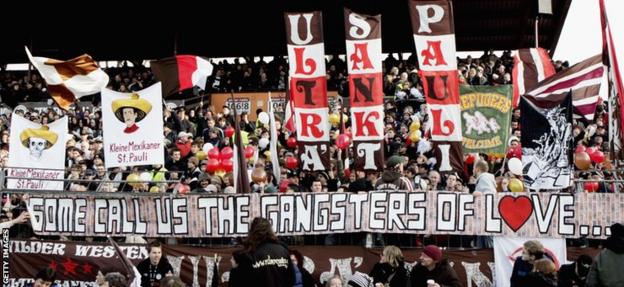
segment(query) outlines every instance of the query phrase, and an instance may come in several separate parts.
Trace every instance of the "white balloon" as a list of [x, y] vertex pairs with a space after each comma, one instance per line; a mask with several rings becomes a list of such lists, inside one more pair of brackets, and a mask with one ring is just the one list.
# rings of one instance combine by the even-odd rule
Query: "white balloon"
[[205, 143], [202, 148], [202, 152], [203, 151], [206, 153], [208, 153], [208, 151], [214, 148], [213, 144], [209, 143]]
[[522, 175], [522, 170], [523, 168], [522, 163], [520, 159], [514, 157], [508, 160], [508, 167], [511, 172], [516, 175]]
[[269, 116], [266, 112], [262, 112], [258, 114], [258, 119], [262, 124], [267, 125], [269, 124]]
[[418, 143], [417, 150], [420, 154], [422, 154], [426, 153], [431, 150], [431, 145], [429, 141], [425, 139], [421, 139]]
[[266, 148], [269, 144], [269, 140], [266, 138], [261, 138], [258, 143], [259, 148], [262, 149]]

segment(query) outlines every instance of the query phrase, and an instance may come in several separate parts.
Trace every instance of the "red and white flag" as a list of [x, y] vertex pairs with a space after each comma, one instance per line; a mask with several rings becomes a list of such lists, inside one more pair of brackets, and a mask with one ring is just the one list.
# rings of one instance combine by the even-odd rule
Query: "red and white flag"
[[156, 78], [162, 82], [163, 96], [166, 97], [196, 86], [203, 90], [206, 86], [207, 78], [212, 74], [213, 66], [209, 61], [202, 57], [190, 55], [178, 55], [178, 56], [166, 58], [160, 60], [150, 61], [151, 68]]
[[513, 90], [513, 98], [512, 103], [514, 108], [518, 107], [520, 96], [536, 87], [539, 82], [556, 73], [555, 70], [547, 51], [541, 48], [531, 48], [529, 49], [519, 49], [514, 57], [514, 67], [512, 72]]
[[580, 117], [583, 117], [588, 120], [593, 120], [596, 107], [601, 100], [599, 96], [600, 85], [604, 71], [604, 66], [602, 62], [602, 55], [599, 54], [583, 61], [544, 80], [538, 83], [534, 89], [525, 94], [531, 96], [542, 102], [549, 99], [557, 99], [557, 101], [571, 90], [574, 109], [574, 114]]
[[28, 48], [24, 47], [30, 61], [39, 72], [47, 84], [47, 88], [50, 95], [60, 108], [66, 110], [81, 97], [97, 93], [109, 83], [109, 77], [89, 55], [85, 54], [66, 61], [58, 60], [44, 57], [32, 56]]

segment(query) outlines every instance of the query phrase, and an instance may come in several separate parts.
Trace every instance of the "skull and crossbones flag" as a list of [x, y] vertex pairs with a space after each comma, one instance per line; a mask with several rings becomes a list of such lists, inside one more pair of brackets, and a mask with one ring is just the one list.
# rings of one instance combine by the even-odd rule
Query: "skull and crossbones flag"
[[38, 123], [32, 122], [16, 114], [12, 115], [10, 138], [10, 150], [8, 162], [9, 167], [7, 185], [7, 189], [34, 190], [63, 190], [64, 169], [65, 157], [66, 153], [65, 148], [66, 139], [68, 132], [68, 121], [66, 116], [46, 125], [42, 125]]

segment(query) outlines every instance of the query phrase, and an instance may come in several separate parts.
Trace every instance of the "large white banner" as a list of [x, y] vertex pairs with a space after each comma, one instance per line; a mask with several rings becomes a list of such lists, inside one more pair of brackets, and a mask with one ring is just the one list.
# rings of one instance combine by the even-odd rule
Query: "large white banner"
[[507, 237], [494, 237], [495, 277], [495, 286], [500, 287], [509, 287], [514, 263], [517, 257], [522, 256], [523, 246], [524, 242], [531, 240], [537, 240], [543, 244], [547, 256], [553, 259], [557, 269], [559, 269], [562, 264], [566, 264], [566, 243], [565, 239], [537, 238]]
[[[41, 124], [32, 122], [18, 115], [13, 114], [11, 123], [10, 142], [10, 150], [8, 164], [11, 168], [8, 174], [7, 188], [12, 189], [37, 190], [63, 190], [64, 169], [65, 157], [65, 145], [68, 132], [68, 121], [66, 116], [43, 127]], [[32, 178], [43, 179], [54, 179], [59, 181], [43, 180], [35, 180]]]
[[164, 146], [162, 100], [161, 82], [159, 82], [143, 90], [132, 93], [121, 93], [103, 88], [101, 95], [102, 99], [104, 143], [105, 164], [107, 168], [126, 166], [164, 164]]

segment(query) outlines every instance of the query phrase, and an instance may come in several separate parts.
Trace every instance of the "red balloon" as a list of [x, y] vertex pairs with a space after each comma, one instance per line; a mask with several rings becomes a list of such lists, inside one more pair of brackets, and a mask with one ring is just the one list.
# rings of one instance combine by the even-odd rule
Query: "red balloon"
[[605, 160], [605, 156], [603, 152], [599, 150], [598, 150], [591, 154], [590, 155], [590, 159], [595, 163], [601, 163]]
[[350, 144], [351, 139], [348, 136], [344, 134], [340, 134], [336, 139], [336, 146], [341, 149], [346, 149]]
[[247, 158], [248, 159], [253, 157], [255, 152], [254, 148], [252, 147], [254, 146], [248, 146], [245, 148], [244, 155], [245, 153], [245, 158]]
[[352, 138], [352, 134], [350, 130], [345, 130], [344, 133], [346, 135], [350, 138]]
[[599, 187], [599, 183], [597, 182], [586, 182], [585, 181], [584, 186], [585, 191], [590, 192], [594, 192], [598, 191]]
[[593, 154], [597, 151], [599, 150], [595, 147], [590, 147], [586, 149], [586, 153], [590, 156], [591, 159], [592, 154]]
[[475, 158], [476, 157], [472, 154], [469, 154], [466, 159], [465, 162], [466, 164], [470, 165], [474, 164]]
[[212, 158], [210, 158], [207, 162], [206, 167], [206, 171], [210, 173], [213, 173], [220, 168], [220, 164], [219, 160]]
[[289, 137], [287, 141], [287, 145], [289, 148], [293, 148], [297, 147], [297, 141], [295, 137], [293, 136], [294, 137]]
[[217, 159], [217, 161], [220, 157], [220, 153], [219, 149], [215, 147], [215, 148], [212, 149], [208, 151], [208, 158], [213, 159]]
[[233, 163], [231, 159], [225, 159], [221, 161], [221, 168], [227, 172], [229, 172], [233, 171]]
[[220, 159], [223, 160], [231, 159], [233, 156], [233, 151], [231, 147], [223, 147], [220, 153]]
[[580, 144], [581, 145], [577, 145], [575, 152], [576, 153], [582, 152], [586, 152], [587, 150], [587, 149], [584, 145]]
[[229, 126], [225, 129], [225, 131], [224, 132], [226, 137], [230, 138], [234, 134], [235, 130], [233, 127]]
[[297, 158], [290, 156], [292, 157], [287, 157], [285, 160], [285, 164], [287, 168], [292, 169], [296, 169], [298, 166], [298, 162]]
[[290, 184], [290, 181], [286, 179], [285, 179], [281, 181], [279, 185], [279, 192], [283, 193], [286, 192], [287, 189], [289, 184]]

